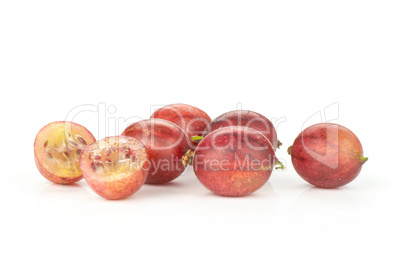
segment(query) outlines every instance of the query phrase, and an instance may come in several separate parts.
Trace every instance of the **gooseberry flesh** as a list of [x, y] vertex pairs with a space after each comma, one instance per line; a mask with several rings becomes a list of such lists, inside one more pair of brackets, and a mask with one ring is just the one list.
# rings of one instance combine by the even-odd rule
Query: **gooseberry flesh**
[[[184, 130], [187, 134], [189, 139], [195, 136], [201, 136], [205, 129], [211, 121], [211, 119], [207, 113], [200, 109], [194, 106], [183, 104], [178, 103], [165, 106], [157, 110], [152, 114], [151, 118], [155, 118], [162, 119], [169, 121], [177, 125]], [[193, 149], [197, 146], [198, 142], [192, 141], [189, 143]]]
[[193, 160], [192, 162], [195, 174], [199, 181], [209, 190], [218, 195], [232, 197], [246, 196], [262, 187], [268, 180], [271, 175], [274, 166], [277, 161], [273, 147], [269, 140], [261, 133], [253, 129], [245, 127], [236, 126], [232, 127], [225, 127], [214, 131], [207, 135], [199, 144], [194, 152]]
[[234, 111], [227, 112], [214, 119], [206, 129], [202, 135], [205, 136], [212, 132], [216, 130], [224, 127], [237, 126], [243, 126], [251, 128], [256, 130], [263, 134], [272, 144], [275, 151], [280, 145], [277, 138], [277, 133], [275, 128], [271, 121], [267, 118], [259, 113], [247, 110], [236, 110]]
[[123, 199], [132, 195], [140, 189], [144, 183], [148, 174], [148, 166], [146, 148], [141, 142], [133, 138], [120, 136], [106, 138], [91, 144], [82, 153], [80, 159], [80, 167], [87, 183], [93, 191], [102, 197], [111, 200]]
[[288, 150], [289, 154], [291, 155], [292, 163], [297, 173], [306, 181], [318, 187], [327, 188], [336, 188], [347, 184], [354, 180], [359, 174], [363, 165], [368, 160], [363, 155], [363, 151], [362, 146], [358, 138], [352, 131], [345, 127], [337, 124], [327, 123], [320, 123], [309, 127], [302, 131], [295, 140], [293, 144]]
[[63, 121], [59, 121], [57, 122], [52, 122], [41, 129], [36, 136], [34, 144], [34, 153], [36, 166], [41, 174], [47, 179], [57, 184], [71, 184], [83, 178], [82, 172], [79, 167], [79, 156], [86, 145], [95, 142], [96, 140], [92, 134], [84, 127], [76, 123]]
[[150, 184], [161, 184], [169, 182], [180, 176], [186, 168], [181, 159], [189, 148], [188, 143], [188, 138], [185, 132], [179, 127], [173, 123], [162, 119], [150, 118], [152, 119], [143, 120], [132, 124], [125, 129], [122, 134], [124, 136], [134, 137], [145, 145], [149, 158], [149, 174], [145, 183]]

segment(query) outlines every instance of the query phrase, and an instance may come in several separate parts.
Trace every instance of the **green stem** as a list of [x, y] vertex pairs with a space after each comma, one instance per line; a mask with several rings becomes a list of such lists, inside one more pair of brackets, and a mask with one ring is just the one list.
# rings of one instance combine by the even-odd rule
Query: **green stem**
[[285, 166], [279, 161], [278, 161], [274, 164], [279, 166], [275, 167], [275, 169], [279, 170], [278, 169], [284, 170], [285, 168]]
[[199, 142], [204, 138], [202, 136], [192, 136], [191, 139], [191, 141], [195, 142]]
[[368, 159], [368, 157], [361, 156], [360, 158], [361, 164], [364, 164]]

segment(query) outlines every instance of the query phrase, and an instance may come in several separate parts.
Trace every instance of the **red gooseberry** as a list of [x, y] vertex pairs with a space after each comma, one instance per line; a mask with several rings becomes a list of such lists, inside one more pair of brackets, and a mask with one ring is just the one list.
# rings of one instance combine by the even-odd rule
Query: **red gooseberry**
[[368, 160], [363, 155], [362, 145], [356, 135], [351, 131], [345, 127], [337, 124], [327, 123], [321, 123], [309, 127], [302, 131], [295, 140], [292, 146], [288, 148], [288, 153], [291, 155], [292, 163], [297, 173], [306, 181], [318, 187], [327, 188], [333, 188], [345, 185], [355, 179], [361, 171], [362, 165]]

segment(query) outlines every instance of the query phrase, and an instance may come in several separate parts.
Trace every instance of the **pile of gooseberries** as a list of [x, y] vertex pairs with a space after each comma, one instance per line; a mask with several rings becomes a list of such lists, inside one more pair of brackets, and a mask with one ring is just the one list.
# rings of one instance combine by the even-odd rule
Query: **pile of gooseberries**
[[[284, 165], [277, 159], [275, 152], [281, 146], [275, 127], [269, 119], [262, 115], [252, 111], [238, 110], [225, 113], [212, 120], [207, 113], [196, 107], [184, 104], [174, 104], [160, 108], [148, 119], [131, 124], [119, 135], [98, 140], [82, 125], [66, 121], [53, 122], [42, 128], [37, 135], [34, 144], [35, 163], [40, 173], [48, 180], [58, 184], [71, 184], [84, 178], [91, 189], [103, 198], [114, 200], [127, 198], [136, 192], [145, 184], [161, 185], [170, 182], [183, 174], [187, 167], [192, 166], [197, 179], [209, 190], [220, 196], [236, 197], [249, 195], [262, 187], [269, 179], [274, 169], [284, 169]], [[354, 133], [341, 125], [329, 123], [319, 123], [303, 130], [288, 149], [294, 168], [301, 178], [315, 186], [323, 188], [333, 188], [345, 185], [357, 177], [366, 161], [360, 141]]]

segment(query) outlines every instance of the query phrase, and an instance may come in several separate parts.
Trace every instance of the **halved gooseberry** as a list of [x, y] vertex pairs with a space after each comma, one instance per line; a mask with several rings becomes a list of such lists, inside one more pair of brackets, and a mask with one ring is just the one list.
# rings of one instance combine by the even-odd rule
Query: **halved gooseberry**
[[60, 121], [48, 124], [39, 131], [35, 139], [34, 146], [35, 162], [40, 173], [47, 179], [58, 184], [70, 184], [82, 179], [82, 173], [79, 167], [79, 156], [85, 146], [92, 143], [96, 140], [92, 134], [84, 127], [78, 124], [71, 122]]
[[86, 147], [82, 153], [80, 159], [80, 167], [83, 173], [85, 179], [89, 186], [99, 195], [107, 199], [113, 200], [126, 198], [138, 191], [145, 181], [148, 175], [148, 165], [146, 148], [141, 142], [131, 137], [119, 136], [105, 138]]

